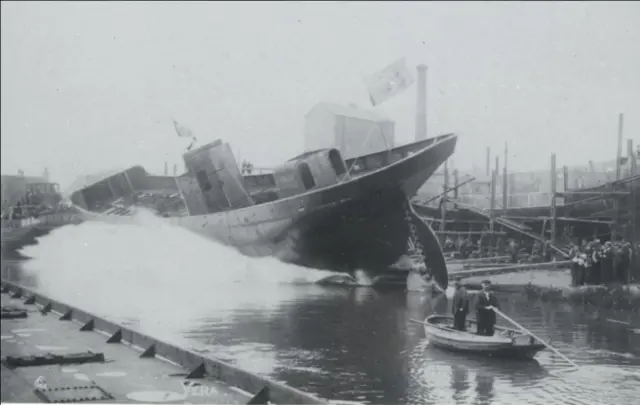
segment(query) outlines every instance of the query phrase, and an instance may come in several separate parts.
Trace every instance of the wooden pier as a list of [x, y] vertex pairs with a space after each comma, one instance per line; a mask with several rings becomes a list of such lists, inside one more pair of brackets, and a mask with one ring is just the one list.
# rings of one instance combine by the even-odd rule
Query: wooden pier
[[[631, 242], [636, 249], [640, 242], [638, 218], [639, 213], [640, 173], [637, 166], [638, 157], [634, 150], [634, 140], [628, 139], [626, 143], [626, 154], [623, 155], [623, 115], [619, 114], [618, 145], [615, 166], [615, 178], [603, 184], [587, 187], [582, 180], [574, 179], [577, 187], [571, 188], [570, 169], [566, 166], [558, 167], [556, 154], [551, 154], [549, 162], [549, 191], [544, 193], [529, 193], [525, 204], [513, 204], [523, 196], [513, 199], [514, 175], [510, 176], [508, 168], [508, 147], [504, 146], [504, 163], [501, 176], [499, 156], [495, 157], [494, 167], [490, 167], [491, 159], [490, 148], [487, 148], [486, 169], [487, 181], [469, 176], [461, 180], [459, 170], [454, 170], [454, 185], [449, 185], [449, 162], [445, 163], [441, 175], [444, 179], [443, 193], [416, 202], [416, 212], [426, 217], [427, 222], [438, 224], [437, 233], [442, 236], [442, 242], [447, 237], [455, 236], [470, 237], [480, 235], [489, 236], [494, 247], [496, 236], [510, 235], [517, 238], [538, 241], [542, 247], [544, 256], [549, 257], [548, 253], [554, 252], [566, 258], [568, 242], [576, 239], [625, 240]], [[635, 252], [631, 267], [635, 278], [640, 280], [640, 252]], [[485, 193], [463, 192], [471, 184], [486, 189]], [[589, 162], [594, 175], [593, 165]], [[437, 209], [433, 204], [437, 201]]]

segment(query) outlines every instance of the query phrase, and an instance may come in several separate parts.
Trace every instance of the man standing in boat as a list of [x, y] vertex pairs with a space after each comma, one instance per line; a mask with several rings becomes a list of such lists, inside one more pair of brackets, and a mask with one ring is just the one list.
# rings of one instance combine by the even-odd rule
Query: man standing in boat
[[454, 317], [454, 329], [461, 331], [466, 331], [466, 318], [469, 311], [469, 302], [467, 290], [462, 286], [460, 277], [456, 277], [454, 283], [455, 292], [453, 296], [452, 308], [452, 312]]
[[493, 308], [499, 308], [499, 305], [496, 296], [490, 291], [491, 283], [488, 279], [481, 282], [482, 290], [478, 295], [476, 306], [477, 318], [477, 334], [483, 336], [494, 336], [494, 329], [496, 322], [496, 314], [493, 310]]

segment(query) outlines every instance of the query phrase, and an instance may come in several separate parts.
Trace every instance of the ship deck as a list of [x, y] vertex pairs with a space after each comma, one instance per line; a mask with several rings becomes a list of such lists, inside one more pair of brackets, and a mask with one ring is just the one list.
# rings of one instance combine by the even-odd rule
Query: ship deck
[[[24, 300], [18, 296], [25, 295], [22, 288], [9, 293], [2, 293], [1, 300], [3, 314], [1, 323], [2, 377], [2, 402], [115, 402], [128, 402], [234, 404], [265, 403], [269, 400], [280, 403], [327, 403], [325, 401], [289, 387], [252, 374], [216, 360], [200, 358], [197, 354], [171, 346], [127, 329], [119, 328], [114, 332], [105, 330], [110, 323], [97, 317], [84, 321], [86, 314], [35, 294]], [[26, 311], [26, 317], [7, 319], [6, 307]], [[49, 389], [37, 391], [35, 383], [41, 376]], [[192, 370], [184, 368], [185, 363], [195, 363], [201, 363]], [[7, 291], [7, 285], [3, 283], [3, 292]], [[83, 353], [84, 364], [78, 356]]]

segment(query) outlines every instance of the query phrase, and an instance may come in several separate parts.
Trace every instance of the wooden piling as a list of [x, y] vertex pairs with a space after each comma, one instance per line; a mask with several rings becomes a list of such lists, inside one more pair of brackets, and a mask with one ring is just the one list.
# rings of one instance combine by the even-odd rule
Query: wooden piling
[[504, 164], [502, 180], [502, 184], [503, 188], [502, 192], [503, 196], [502, 203], [505, 216], [508, 208], [508, 192], [509, 188], [508, 175], [508, 166], [507, 168], [508, 160], [508, 146], [505, 141], [504, 160]]
[[617, 146], [616, 165], [616, 181], [621, 179], [621, 160], [622, 156], [623, 138], [624, 114], [620, 113], [619, 115], [618, 130], [618, 142]]
[[550, 226], [551, 236], [550, 241], [552, 245], [556, 245], [556, 227], [557, 213], [556, 200], [557, 184], [556, 155], [552, 153], [551, 158], [551, 221]]
[[456, 169], [453, 171], [454, 181], [454, 198], [457, 199], [459, 198], [459, 186], [460, 188], [459, 179], [459, 174], [458, 169]]
[[440, 206], [441, 206], [441, 217], [442, 221], [440, 222], [439, 229], [440, 232], [444, 232], [445, 228], [447, 213], [447, 200], [449, 188], [449, 180], [448, 159], [444, 164], [444, 178], [443, 191], [443, 195]]
[[[630, 271], [627, 272], [628, 277], [627, 284], [630, 284], [634, 277], [637, 279], [640, 275], [639, 271], [640, 265], [638, 262], [638, 256], [640, 253], [637, 248], [639, 243], [638, 236], [637, 221], [638, 223], [637, 212], [637, 198], [635, 185], [632, 182], [629, 186], [631, 195], [628, 200], [630, 203], [629, 207], [631, 215], [631, 221], [629, 229], [630, 236], [628, 240], [632, 243], [632, 251]], [[633, 139], [627, 139], [627, 153], [630, 164], [630, 176], [635, 176], [637, 171], [637, 166], [636, 157], [634, 153]]]
[[[624, 118], [624, 114], [620, 113], [619, 115], [618, 130], [617, 149], [615, 167], [616, 165], [616, 181], [619, 181], [621, 178], [621, 171], [622, 167], [621, 163], [622, 153], [623, 136]], [[620, 198], [613, 198], [614, 216], [614, 224], [610, 227], [611, 233], [611, 240], [614, 241], [617, 239], [617, 232], [619, 225]], [[616, 191], [616, 187], [615, 185], [613, 191]]]
[[487, 147], [486, 150], [486, 176], [489, 177], [490, 175], [490, 158], [491, 154], [490, 147]]
[[[494, 222], [496, 206], [496, 189], [497, 169], [492, 172], [491, 184], [490, 199], [490, 230], [494, 232]], [[497, 157], [496, 160], [497, 163]]]

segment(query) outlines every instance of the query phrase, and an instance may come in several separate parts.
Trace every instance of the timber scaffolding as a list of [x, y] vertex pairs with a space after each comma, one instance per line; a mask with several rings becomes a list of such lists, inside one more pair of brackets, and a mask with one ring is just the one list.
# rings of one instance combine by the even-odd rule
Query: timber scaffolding
[[[550, 156], [550, 203], [525, 207], [510, 207], [507, 159], [508, 152], [505, 144], [505, 162], [502, 175], [502, 200], [500, 205], [497, 196], [499, 173], [499, 157], [495, 157], [495, 167], [490, 171], [490, 150], [487, 148], [487, 173], [491, 175], [488, 181], [476, 182], [488, 187], [489, 203], [488, 209], [464, 201], [459, 191], [461, 187], [476, 181], [473, 176], [460, 181], [458, 170], [453, 171], [453, 187], [450, 186], [449, 162], [444, 163], [443, 173], [436, 173], [444, 178], [443, 189], [441, 193], [422, 201], [413, 201], [417, 211], [430, 224], [437, 223], [436, 234], [440, 235], [442, 241], [447, 236], [457, 236], [468, 237], [480, 235], [492, 237], [517, 235], [539, 241], [544, 249], [549, 248], [566, 258], [568, 254], [567, 244], [576, 237], [583, 239], [594, 237], [606, 240], [619, 240], [623, 238], [631, 242], [636, 249], [640, 241], [638, 219], [640, 204], [638, 197], [640, 190], [640, 176], [637, 165], [638, 156], [634, 153], [633, 140], [627, 139], [627, 156], [622, 157], [622, 130], [623, 116], [620, 114], [615, 180], [596, 187], [569, 189], [569, 170], [566, 165], [558, 172], [555, 153]], [[558, 180], [561, 174], [564, 183], [563, 191], [558, 191]], [[623, 178], [623, 161], [629, 166], [627, 176]], [[632, 263], [632, 269], [636, 269], [640, 263]], [[438, 207], [428, 206], [439, 201]]]

